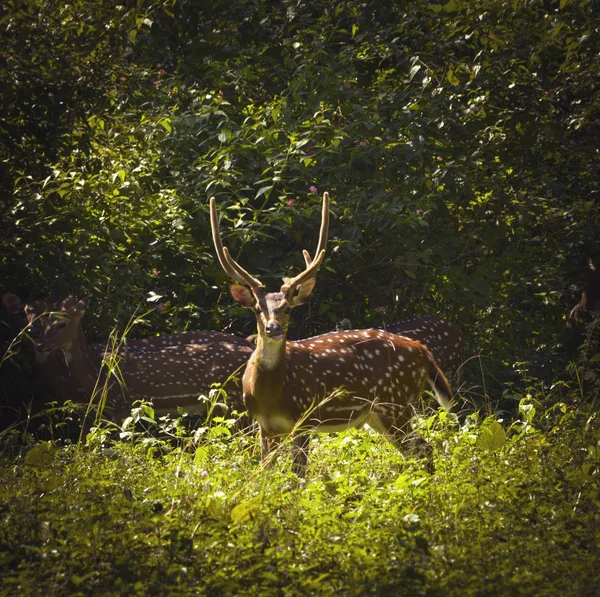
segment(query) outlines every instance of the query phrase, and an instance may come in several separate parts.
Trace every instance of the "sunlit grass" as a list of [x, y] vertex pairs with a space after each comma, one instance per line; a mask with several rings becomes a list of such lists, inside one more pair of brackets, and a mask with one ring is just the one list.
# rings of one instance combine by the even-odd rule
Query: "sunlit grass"
[[[0, 477], [0, 551], [4, 580], [0, 594], [124, 594], [294, 595], [299, 594], [578, 595], [598, 579], [597, 562], [600, 531], [597, 519], [600, 427], [596, 418], [558, 405], [552, 411], [536, 413], [534, 403], [524, 402], [519, 420], [507, 427], [494, 419], [458, 421], [453, 415], [436, 414], [424, 421], [425, 432], [435, 447], [432, 471], [424, 457], [402, 455], [378, 435], [362, 429], [340, 434], [313, 436], [307, 478], [301, 480], [291, 472], [291, 452], [285, 445], [269, 468], [261, 467], [257, 437], [237, 431], [232, 420], [217, 416], [190, 429], [179, 418], [163, 418], [155, 422], [146, 405], [140, 405], [118, 437], [101, 427], [93, 429], [84, 448], [48, 441], [16, 454], [5, 435]], [[148, 429], [131, 426], [143, 417]]]

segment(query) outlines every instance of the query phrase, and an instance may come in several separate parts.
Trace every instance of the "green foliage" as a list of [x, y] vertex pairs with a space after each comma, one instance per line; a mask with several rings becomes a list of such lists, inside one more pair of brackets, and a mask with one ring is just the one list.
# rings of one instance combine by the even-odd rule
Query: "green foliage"
[[[316, 3], [138, 3], [136, 9], [99, 3], [46, 4], [40, 19], [33, 19], [33, 6], [7, 4], [2, 11], [12, 61], [30, 36], [41, 49], [20, 56], [15, 77], [4, 92], [7, 143], [5, 188], [14, 191], [4, 201], [3, 286], [27, 296], [74, 290], [97, 298], [92, 326], [100, 336], [116, 322], [122, 327], [132, 315], [132, 306], [152, 299], [160, 308], [140, 330], [214, 326], [252, 331], [226, 297], [223, 276], [216, 265], [210, 242], [206, 209], [208, 195], [215, 194], [223, 211], [227, 241], [253, 271], [270, 282], [300, 267], [299, 250], [314, 245], [318, 194], [328, 189], [334, 200], [330, 252], [317, 289], [318, 307], [292, 323], [298, 336], [327, 329], [345, 315], [358, 326], [385, 323], [414, 313], [439, 311], [471, 327], [472, 351], [492, 357], [502, 378], [515, 360], [535, 361], [538, 374], [551, 376], [553, 359], [561, 365], [559, 324], [577, 283], [569, 286], [570, 273], [599, 248], [591, 243], [599, 221], [591, 203], [598, 181], [595, 153], [597, 98], [588, 91], [599, 67], [593, 53], [597, 16], [589, 3], [568, 3], [552, 14], [543, 5], [457, 2], [441, 5], [384, 3], [366, 12], [356, 2]], [[41, 94], [20, 102], [19, 92], [37, 86]], [[44, 123], [48, 133], [21, 130], [27, 123]], [[56, 111], [57, 88], [63, 108]]]
[[[135, 336], [193, 328], [215, 328], [250, 334], [255, 322], [228, 298], [227, 279], [214, 258], [207, 212], [208, 196], [217, 196], [225, 241], [240, 262], [272, 287], [302, 266], [301, 248], [314, 249], [322, 191], [333, 196], [328, 255], [311, 302], [294, 317], [289, 335], [294, 338], [331, 329], [335, 321], [348, 316], [357, 327], [389, 323], [405, 316], [438, 312], [461, 324], [469, 335], [464, 396], [486, 407], [486, 419], [426, 418], [419, 429], [437, 445], [434, 474], [362, 431], [313, 441], [310, 481], [300, 484], [290, 474], [285, 452], [272, 472], [258, 469], [255, 440], [238, 434], [216, 412], [190, 436], [180, 420], [157, 421], [150, 405], [140, 404], [120, 429], [119, 443], [102, 426], [89, 435], [87, 448], [62, 447], [56, 438], [73, 424], [67, 407], [52, 407], [43, 432], [55, 439], [3, 463], [0, 474], [0, 549], [5, 593], [121, 594], [279, 594], [576, 595], [596, 586], [598, 429], [595, 412], [598, 382], [594, 353], [582, 360], [562, 336], [563, 320], [581, 287], [581, 271], [588, 257], [599, 257], [598, 164], [598, 8], [594, 2], [469, 1], [425, 2], [228, 1], [50, 2], [5, 0], [0, 10], [3, 51], [0, 61], [0, 277], [3, 289], [29, 299], [55, 292], [93, 297], [86, 329], [89, 340], [104, 340], [114, 328]], [[1, 403], [16, 411], [34, 392], [26, 350], [15, 356], [9, 337], [2, 367]], [[564, 381], [566, 363], [575, 355], [570, 373], [579, 385], [575, 394]], [[18, 325], [2, 314], [2, 343]], [[20, 445], [19, 436], [4, 431], [6, 451]]]
[[[420, 458], [405, 458], [380, 437], [362, 430], [312, 440], [309, 480], [300, 481], [290, 473], [291, 461], [283, 450], [273, 469], [263, 470], [257, 465], [255, 438], [219, 433], [220, 419], [206, 426], [215, 432], [190, 435], [174, 419], [157, 423], [165, 439], [141, 431], [122, 440], [107, 440], [100, 429], [93, 433], [86, 449], [41, 442], [13, 458], [4, 449], [0, 478], [0, 556], [4, 572], [1, 594], [233, 594], [291, 594], [557, 595], [581, 595], [600, 581], [596, 565], [600, 532], [597, 518], [600, 429], [596, 415], [589, 416], [559, 404], [546, 412], [530, 400], [523, 400], [519, 418], [509, 426], [492, 417], [479, 422], [473, 417], [461, 425], [450, 415], [436, 415], [424, 421], [425, 434], [436, 446], [431, 473]], [[151, 412], [142, 408], [131, 415], [152, 422]]]

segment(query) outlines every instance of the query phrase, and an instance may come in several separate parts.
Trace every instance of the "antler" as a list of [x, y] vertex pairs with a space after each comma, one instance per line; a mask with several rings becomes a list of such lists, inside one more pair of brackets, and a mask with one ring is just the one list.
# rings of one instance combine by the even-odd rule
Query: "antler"
[[210, 216], [213, 240], [215, 247], [218, 259], [224, 270], [235, 280], [242, 283], [248, 284], [251, 288], [264, 287], [262, 283], [243, 268], [232, 258], [227, 248], [223, 246], [219, 229], [219, 225], [215, 202], [215, 197], [210, 197]]
[[[319, 243], [315, 255], [314, 260], [318, 257], [321, 251], [325, 249], [327, 241], [328, 228], [329, 224], [329, 196], [328, 192], [324, 192], [323, 198], [322, 215]], [[307, 267], [310, 266], [313, 260], [308, 252], [304, 250], [303, 253]]]
[[[222, 267], [234, 280], [248, 285], [252, 288], [265, 287], [262, 283], [243, 268], [232, 258], [227, 248], [223, 246], [220, 233], [215, 198], [210, 197], [210, 214], [212, 234], [217, 256]], [[319, 240], [314, 260], [310, 256], [309, 252], [303, 249], [303, 254], [307, 267], [302, 273], [288, 281], [280, 288], [283, 293], [291, 293], [298, 286], [313, 276], [319, 268], [325, 256], [329, 223], [329, 195], [326, 191], [323, 196], [322, 216]]]
[[307, 250], [303, 250], [303, 254], [307, 267], [302, 273], [288, 281], [280, 290], [285, 293], [292, 293], [295, 288], [313, 276], [319, 268], [324, 258], [327, 241], [329, 222], [329, 195], [326, 191], [323, 195], [322, 214], [320, 233], [318, 246], [313, 260]]

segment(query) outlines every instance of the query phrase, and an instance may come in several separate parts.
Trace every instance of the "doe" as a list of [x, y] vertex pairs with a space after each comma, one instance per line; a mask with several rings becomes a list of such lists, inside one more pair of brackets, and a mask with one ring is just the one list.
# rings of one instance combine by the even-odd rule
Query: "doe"
[[[243, 338], [219, 332], [207, 331], [189, 331], [132, 341], [120, 347], [115, 354], [114, 372], [108, 381], [107, 406], [114, 419], [126, 414], [135, 399], [150, 400], [158, 413], [175, 412], [181, 407], [189, 414], [204, 414], [206, 407], [197, 399], [201, 395], [207, 395], [214, 382], [225, 383], [234, 408], [242, 408], [238, 389], [231, 381], [236, 372], [241, 369], [252, 353], [253, 347]], [[36, 359], [40, 371], [62, 400], [69, 399], [79, 403], [89, 401], [99, 383], [104, 384], [106, 373], [107, 346], [100, 344], [88, 344], [80, 322], [87, 309], [87, 300], [78, 300], [71, 294], [61, 304], [60, 310], [56, 311], [46, 301], [37, 301], [26, 305], [25, 310], [29, 323], [29, 334], [34, 340]]]
[[[464, 360], [464, 334], [461, 327], [434, 314], [411, 317], [391, 324], [384, 325], [382, 329], [391, 333], [404, 336], [418, 341], [430, 349], [440, 369], [447, 373], [452, 373], [456, 386], [460, 385]], [[353, 330], [352, 322], [346, 318], [336, 324], [336, 331]]]

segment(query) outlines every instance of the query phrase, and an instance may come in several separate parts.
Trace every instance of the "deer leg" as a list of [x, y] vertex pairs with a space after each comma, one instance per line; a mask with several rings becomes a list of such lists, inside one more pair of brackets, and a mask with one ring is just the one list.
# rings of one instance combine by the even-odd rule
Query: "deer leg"
[[416, 447], [420, 448], [423, 445], [428, 447], [428, 445], [419, 434], [411, 430], [410, 420], [406, 409], [399, 410], [386, 404], [377, 404], [366, 422], [376, 431], [381, 434], [401, 452], [414, 451]]
[[279, 438], [268, 435], [262, 427], [259, 427], [259, 431], [261, 447], [261, 461], [264, 466], [271, 466], [275, 457], [275, 452], [280, 443]]
[[263, 427], [259, 427], [259, 433], [261, 449], [261, 461], [264, 463], [269, 454], [271, 450], [269, 439], [270, 439], [262, 428]]
[[410, 430], [410, 421], [406, 416], [402, 416], [395, 418], [388, 415], [374, 414], [372, 414], [367, 424], [380, 433], [401, 452], [419, 456], [425, 459], [425, 467], [429, 472], [433, 472], [433, 447], [427, 442], [416, 432]]
[[308, 448], [310, 439], [308, 434], [304, 433], [296, 436], [293, 441], [293, 457], [292, 470], [300, 477], [305, 477], [308, 463]]
[[381, 413], [373, 412], [369, 417], [367, 421], [368, 425], [382, 435], [400, 451], [403, 451], [404, 445], [406, 441], [406, 431], [402, 428], [406, 425], [398, 425], [393, 417], [388, 416]]

